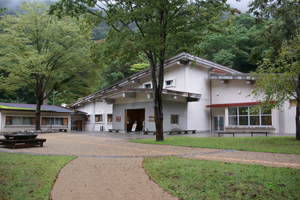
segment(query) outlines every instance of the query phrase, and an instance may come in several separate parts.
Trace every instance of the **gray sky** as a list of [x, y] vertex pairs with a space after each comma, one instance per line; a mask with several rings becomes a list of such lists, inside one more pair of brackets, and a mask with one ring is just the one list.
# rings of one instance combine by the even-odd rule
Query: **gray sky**
[[232, 8], [235, 8], [239, 9], [242, 13], [246, 13], [244, 12], [248, 11], [249, 8], [247, 7], [249, 2], [251, 1], [249, 0], [242, 0], [239, 2], [235, 0], [227, 0], [227, 3], [230, 4]]

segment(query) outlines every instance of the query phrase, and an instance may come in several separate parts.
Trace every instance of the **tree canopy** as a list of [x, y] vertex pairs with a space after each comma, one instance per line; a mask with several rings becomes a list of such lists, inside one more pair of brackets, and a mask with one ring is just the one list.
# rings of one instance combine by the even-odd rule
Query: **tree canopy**
[[[296, 126], [296, 139], [300, 141], [300, 61], [300, 52], [299, 43], [300, 39], [299, 28], [300, 21], [299, 16], [299, 12], [300, 6], [298, 1], [294, 0], [273, 0], [263, 1], [255, 0], [250, 4], [251, 8], [249, 11], [254, 13], [258, 20], [256, 21], [260, 22], [267, 19], [271, 19], [271, 23], [262, 30], [259, 34], [261, 44], [270, 46], [265, 58], [260, 64], [260, 66], [254, 75], [257, 79], [256, 85], [257, 89], [253, 91], [254, 97], [255, 98], [262, 101], [264, 105], [268, 105], [268, 107], [280, 107], [285, 101], [294, 99], [297, 101], [295, 122]], [[275, 101], [277, 103], [269, 104], [270, 101]]]
[[[94, 64], [90, 62], [89, 55], [89, 47], [94, 44], [90, 39], [91, 26], [89, 26], [83, 21], [77, 21], [67, 16], [60, 20], [57, 17], [48, 15], [46, 4], [42, 3], [38, 4], [37, 2], [29, 3], [24, 2], [21, 7], [25, 11], [23, 14], [11, 15], [4, 15], [1, 19], [1, 24], [3, 31], [0, 35], [0, 42], [2, 46], [0, 53], [1, 73], [1, 89], [10, 90], [16, 90], [22, 87], [28, 87], [35, 93], [37, 108], [36, 130], [40, 130], [40, 107], [44, 99], [48, 98], [53, 90], [57, 91], [68, 88], [64, 86], [75, 78], [87, 77], [93, 74]], [[85, 87], [90, 85], [81, 85], [81, 91]]]
[[[231, 20], [231, 24], [225, 28], [222, 32], [209, 33], [205, 35], [203, 41], [199, 44], [195, 43], [195, 48], [193, 54], [198, 56], [212, 61], [234, 69], [239, 71], [248, 73], [255, 70], [257, 66], [256, 64], [257, 60], [262, 60], [261, 51], [256, 60], [250, 60], [250, 57], [254, 48], [260, 46], [259, 40], [256, 38], [256, 34], [264, 27], [264, 24], [258, 25], [255, 22], [255, 17], [247, 14], [242, 14], [235, 17]], [[223, 23], [227, 23], [224, 20]]]

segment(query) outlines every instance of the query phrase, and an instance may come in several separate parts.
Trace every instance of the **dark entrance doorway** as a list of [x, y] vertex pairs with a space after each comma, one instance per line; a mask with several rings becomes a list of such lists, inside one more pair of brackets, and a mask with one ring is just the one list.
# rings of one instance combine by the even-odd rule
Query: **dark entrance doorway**
[[82, 120], [71, 120], [71, 130], [83, 131], [82, 130]]
[[136, 131], [142, 131], [143, 127], [143, 123], [145, 120], [145, 109], [129, 109], [131, 110], [126, 110], [126, 126], [127, 132], [131, 132], [134, 123], [138, 124], [136, 126], [135, 132]]

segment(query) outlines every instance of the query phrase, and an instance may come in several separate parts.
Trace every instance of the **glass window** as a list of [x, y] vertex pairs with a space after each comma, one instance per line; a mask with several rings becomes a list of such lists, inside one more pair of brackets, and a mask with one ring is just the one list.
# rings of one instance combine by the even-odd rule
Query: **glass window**
[[239, 115], [248, 115], [248, 107], [240, 107], [238, 108], [239, 110]]
[[179, 124], [179, 115], [171, 115], [171, 124]]
[[237, 115], [237, 107], [230, 107], [229, 110], [229, 115]]
[[[56, 125], [60, 126], [64, 125], [68, 125], [68, 118], [57, 118], [43, 117], [42, 119], [42, 123], [40, 124], [45, 125]], [[63, 122], [66, 121], [65, 123]], [[32, 121], [31, 122], [32, 124]], [[35, 121], [34, 122], [35, 124]]]
[[260, 110], [257, 112], [251, 112], [251, 107], [231, 107], [227, 110], [229, 110], [229, 125], [236, 126], [271, 126], [272, 124], [272, 114], [271, 109], [266, 109]]
[[297, 100], [295, 99], [291, 99], [290, 102], [290, 107], [295, 106], [297, 106]]
[[145, 83], [143, 84], [144, 88], [152, 88], [152, 84], [149, 82], [150, 83]]
[[46, 118], [46, 125], [54, 125], [54, 118]]
[[95, 115], [95, 122], [103, 122], [103, 115]]
[[272, 121], [271, 116], [263, 116], [261, 117], [262, 125], [272, 125]]
[[55, 125], [63, 125], [63, 118], [55, 118]]
[[6, 116], [6, 125], [35, 125], [35, 117], [27, 117], [11, 116]]
[[107, 114], [107, 122], [112, 122], [112, 121], [113, 117], [112, 119], [112, 114]]
[[259, 120], [259, 116], [250, 116], [250, 125], [252, 125], [259, 126], [260, 124]]
[[31, 117], [22, 117], [22, 125], [31, 125]]
[[248, 116], [239, 116], [239, 125], [248, 125]]
[[90, 115], [86, 115], [86, 117], [84, 119], [85, 122], [90, 122], [91, 120], [91, 119]]
[[229, 125], [234, 125], [232, 126], [238, 125], [237, 121], [237, 117], [235, 116], [229, 116]]
[[22, 124], [21, 121], [22, 118], [20, 117], [12, 117], [12, 125], [21, 125]]

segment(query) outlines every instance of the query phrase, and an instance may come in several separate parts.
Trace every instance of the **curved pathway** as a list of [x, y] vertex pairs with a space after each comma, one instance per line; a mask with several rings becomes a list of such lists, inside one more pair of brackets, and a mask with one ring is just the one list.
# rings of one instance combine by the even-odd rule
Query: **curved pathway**
[[[44, 143], [44, 147], [24, 148], [12, 150], [5, 148], [0, 148], [0, 151], [32, 154], [55, 155], [73, 155], [78, 157], [66, 165], [61, 171], [51, 193], [51, 197], [55, 200], [68, 199], [131, 199], [177, 199], [162, 189], [154, 182], [149, 177], [145, 172], [142, 166], [143, 158], [151, 156], [183, 156], [197, 159], [214, 160], [229, 162], [236, 162], [258, 164], [269, 166], [287, 167], [300, 168], [300, 155], [286, 154], [279, 154], [212, 149], [170, 146], [143, 144], [131, 143], [126, 140], [138, 137], [147, 138], [154, 138], [154, 136], [133, 135], [121, 133], [119, 134], [111, 133], [107, 134], [91, 133], [82, 133], [78, 134], [66, 133], [51, 133], [37, 136], [40, 138], [46, 138], [48, 142]], [[192, 136], [197, 137], [197, 134]]]

